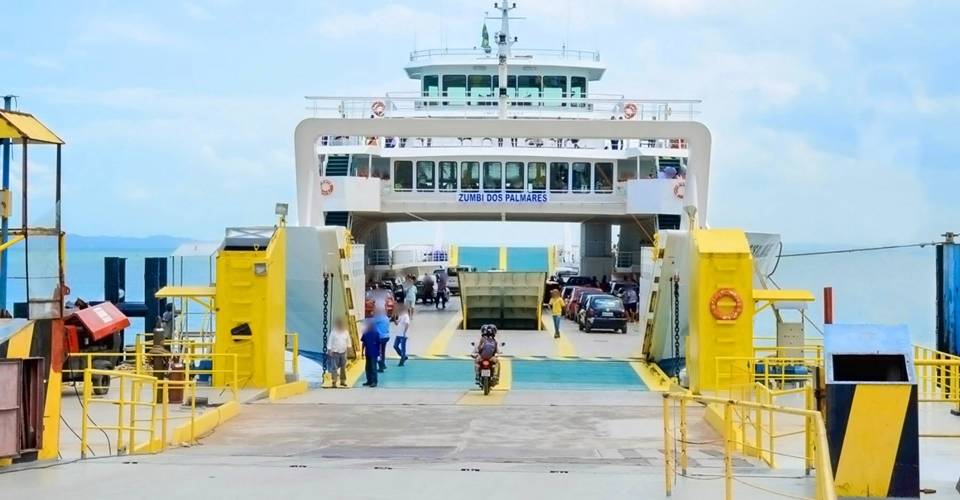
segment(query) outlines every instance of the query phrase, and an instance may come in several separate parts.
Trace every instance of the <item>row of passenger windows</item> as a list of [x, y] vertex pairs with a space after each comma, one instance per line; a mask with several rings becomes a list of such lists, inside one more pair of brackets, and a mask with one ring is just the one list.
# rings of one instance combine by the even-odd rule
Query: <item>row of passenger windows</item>
[[[583, 77], [524, 75], [508, 75], [507, 90], [509, 97], [527, 98], [540, 97], [547, 98], [586, 97], [587, 79]], [[423, 75], [422, 80], [423, 97], [495, 97], [499, 86], [499, 75]]]
[[467, 161], [415, 161], [401, 161], [395, 161], [394, 166], [394, 191], [439, 191], [444, 192], [467, 191], [485, 191], [542, 192], [547, 191], [555, 193], [578, 192], [610, 193], [613, 188], [614, 164], [609, 162], [590, 163], [586, 162], [511, 162], [489, 161], [485, 162]]

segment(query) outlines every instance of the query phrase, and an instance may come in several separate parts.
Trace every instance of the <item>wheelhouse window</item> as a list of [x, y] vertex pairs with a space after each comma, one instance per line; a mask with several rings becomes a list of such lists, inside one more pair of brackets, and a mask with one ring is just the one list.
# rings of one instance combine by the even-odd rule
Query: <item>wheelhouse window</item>
[[594, 173], [593, 177], [594, 183], [594, 191], [598, 193], [608, 193], [613, 191], [613, 163], [605, 162], [599, 162], [594, 164]]
[[493, 104], [492, 75], [469, 75], [467, 82], [467, 92], [470, 98], [480, 98], [470, 102], [474, 105], [489, 105]]
[[418, 191], [434, 191], [436, 187], [435, 162], [431, 161], [416, 161], [416, 181]]
[[413, 187], [413, 163], [410, 161], [397, 161], [394, 165], [394, 190], [399, 191], [410, 191]]
[[479, 162], [474, 162], [461, 162], [460, 166], [461, 168], [460, 185], [462, 191], [477, 191], [480, 187], [480, 166]]
[[457, 190], [457, 163], [453, 161], [439, 161], [439, 189], [443, 192], [451, 192]]
[[580, 193], [589, 192], [590, 190], [590, 163], [582, 162], [574, 162], [572, 165], [572, 191]]
[[527, 165], [527, 190], [531, 192], [541, 192], [546, 190], [547, 186], [547, 166], [545, 162], [529, 162]]
[[524, 183], [524, 166], [523, 162], [505, 162], [505, 189], [508, 191], [523, 191]]
[[437, 75], [424, 75], [422, 78], [422, 91], [424, 97], [435, 97], [439, 96], [439, 79]]
[[503, 187], [503, 170], [501, 162], [483, 162], [483, 185], [482, 187], [484, 191], [500, 191]]
[[556, 193], [563, 193], [569, 191], [569, 164], [566, 162], [550, 162], [550, 191]]
[[[466, 75], [443, 75], [442, 82], [442, 95], [445, 97], [462, 98], [466, 96]], [[463, 104], [463, 100], [453, 100], [451, 104]]]
[[[508, 97], [517, 97], [517, 76], [513, 75], [508, 75], [507, 84], [507, 93]], [[493, 75], [493, 83], [494, 95], [499, 96], [499, 75]]]
[[566, 97], [567, 80], [567, 76], [543, 76], [543, 97], [551, 100], [545, 101], [545, 105], [552, 106], [559, 106], [560, 102], [554, 99], [561, 99]]
[[[541, 87], [541, 76], [517, 76], [518, 96], [521, 99], [534, 99], [540, 97]], [[531, 105], [530, 101], [523, 104], [526, 105]]]
[[586, 77], [581, 77], [573, 76], [570, 80], [570, 96], [576, 98], [585, 98], [587, 90]]

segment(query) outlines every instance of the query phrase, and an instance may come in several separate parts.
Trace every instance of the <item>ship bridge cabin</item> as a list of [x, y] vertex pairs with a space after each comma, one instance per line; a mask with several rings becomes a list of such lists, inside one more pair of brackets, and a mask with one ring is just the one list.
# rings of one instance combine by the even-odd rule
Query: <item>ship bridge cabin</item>
[[[424, 220], [496, 220], [559, 221], [584, 223], [580, 260], [584, 266], [593, 258], [602, 260], [598, 274], [608, 274], [614, 260], [629, 263], [630, 259], [615, 255], [609, 243], [612, 224], [621, 224], [620, 252], [630, 253], [650, 244], [657, 228], [678, 228], [683, 212], [683, 199], [690, 153], [686, 138], [680, 135], [580, 134], [577, 127], [589, 122], [664, 122], [693, 120], [699, 100], [648, 100], [593, 93], [590, 87], [605, 74], [598, 52], [564, 49], [511, 49], [501, 60], [496, 49], [431, 49], [412, 52], [405, 73], [417, 83], [417, 90], [366, 97], [307, 97], [309, 114], [330, 126], [313, 142], [313, 166], [303, 167], [298, 157], [298, 192], [301, 223], [345, 225], [371, 253], [388, 249], [385, 222]], [[463, 133], [452, 133], [443, 125], [466, 120], [481, 125]], [[569, 124], [567, 133], [558, 134], [547, 122]], [[502, 74], [507, 74], [504, 89], [499, 83]], [[437, 132], [422, 133], [423, 125]], [[390, 133], [378, 132], [383, 124]]]

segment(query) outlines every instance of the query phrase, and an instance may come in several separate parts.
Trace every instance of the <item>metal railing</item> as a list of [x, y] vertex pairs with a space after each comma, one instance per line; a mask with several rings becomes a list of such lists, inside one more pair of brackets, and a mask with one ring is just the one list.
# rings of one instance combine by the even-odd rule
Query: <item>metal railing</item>
[[[600, 55], [598, 51], [573, 49], [563, 47], [559, 49], [527, 48], [511, 48], [511, 59], [530, 59], [537, 57], [557, 58], [568, 60], [585, 60], [595, 62], [600, 62]], [[410, 51], [410, 62], [446, 56], [474, 56], [480, 59], [497, 61], [498, 56], [496, 50], [486, 50], [474, 47], [475, 48], [444, 48]]]
[[[90, 431], [94, 430], [115, 432], [115, 447], [109, 451], [119, 456], [164, 451], [169, 441], [169, 427], [172, 420], [187, 419], [189, 423], [188, 441], [195, 441], [194, 425], [196, 418], [196, 384], [188, 380], [174, 381], [117, 370], [85, 369], [83, 373], [83, 384], [80, 444], [80, 458], [86, 458], [88, 452], [94, 452], [90, 440]], [[178, 388], [190, 401], [190, 414], [170, 416], [170, 387]], [[116, 423], [97, 424], [91, 415], [91, 409], [99, 405], [115, 405], [117, 413]], [[98, 386], [93, 382], [95, 377], [99, 380], [116, 380], [118, 384], [113, 389], [114, 398], [95, 397], [93, 393]], [[149, 410], [149, 417], [141, 415]], [[146, 439], [139, 438], [146, 434]], [[96, 416], [102, 420], [101, 415]]]
[[914, 362], [916, 369], [916, 380], [918, 388], [918, 402], [937, 402], [960, 403], [960, 357], [917, 345], [914, 348]]
[[[308, 103], [306, 108], [314, 117], [373, 118], [375, 103], [383, 105], [382, 116], [386, 118], [397, 117], [499, 118], [498, 99], [492, 96], [434, 95], [419, 95], [409, 96], [393, 93], [385, 96], [306, 96]], [[691, 120], [698, 116], [700, 100], [666, 100], [634, 99], [619, 97], [546, 97], [539, 95], [507, 97], [507, 117], [556, 119], [563, 118], [588, 118], [609, 120], [613, 118], [632, 120]], [[637, 109], [631, 118], [625, 118], [624, 111], [629, 104]]]
[[[742, 450], [746, 444], [737, 434], [736, 414], [754, 414], [758, 412], [799, 417], [804, 420], [804, 459], [808, 474], [815, 471], [813, 488], [815, 500], [836, 500], [836, 494], [823, 417], [818, 411], [780, 406], [771, 404], [681, 393], [663, 393], [663, 437], [665, 461], [665, 490], [669, 497], [672, 493], [676, 477], [689, 477], [689, 447], [697, 444], [690, 440], [687, 421], [689, 403], [712, 405], [722, 408], [724, 430], [722, 434], [723, 454], [723, 464], [722, 473], [710, 478], [724, 479], [724, 497], [729, 500], [733, 498], [735, 482], [770, 494], [792, 498], [804, 498], [794, 493], [777, 491], [768, 487], [752, 483], [736, 475], [733, 466], [734, 455], [738, 448]], [[674, 413], [678, 414], [678, 428], [673, 425]], [[695, 479], [709, 479], [702, 475], [697, 475]], [[679, 448], [679, 452], [675, 453], [675, 448]]]

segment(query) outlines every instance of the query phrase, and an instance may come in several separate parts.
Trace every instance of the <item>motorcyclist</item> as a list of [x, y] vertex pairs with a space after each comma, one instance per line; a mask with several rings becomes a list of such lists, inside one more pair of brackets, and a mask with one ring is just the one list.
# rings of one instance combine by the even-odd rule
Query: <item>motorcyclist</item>
[[496, 340], [497, 327], [492, 324], [485, 324], [480, 327], [481, 335], [479, 341], [475, 343], [473, 351], [471, 355], [475, 362], [475, 377], [479, 380], [480, 363], [484, 360], [490, 360], [493, 368], [493, 379], [498, 381], [499, 377], [500, 365], [498, 361], [499, 349], [499, 345]]

